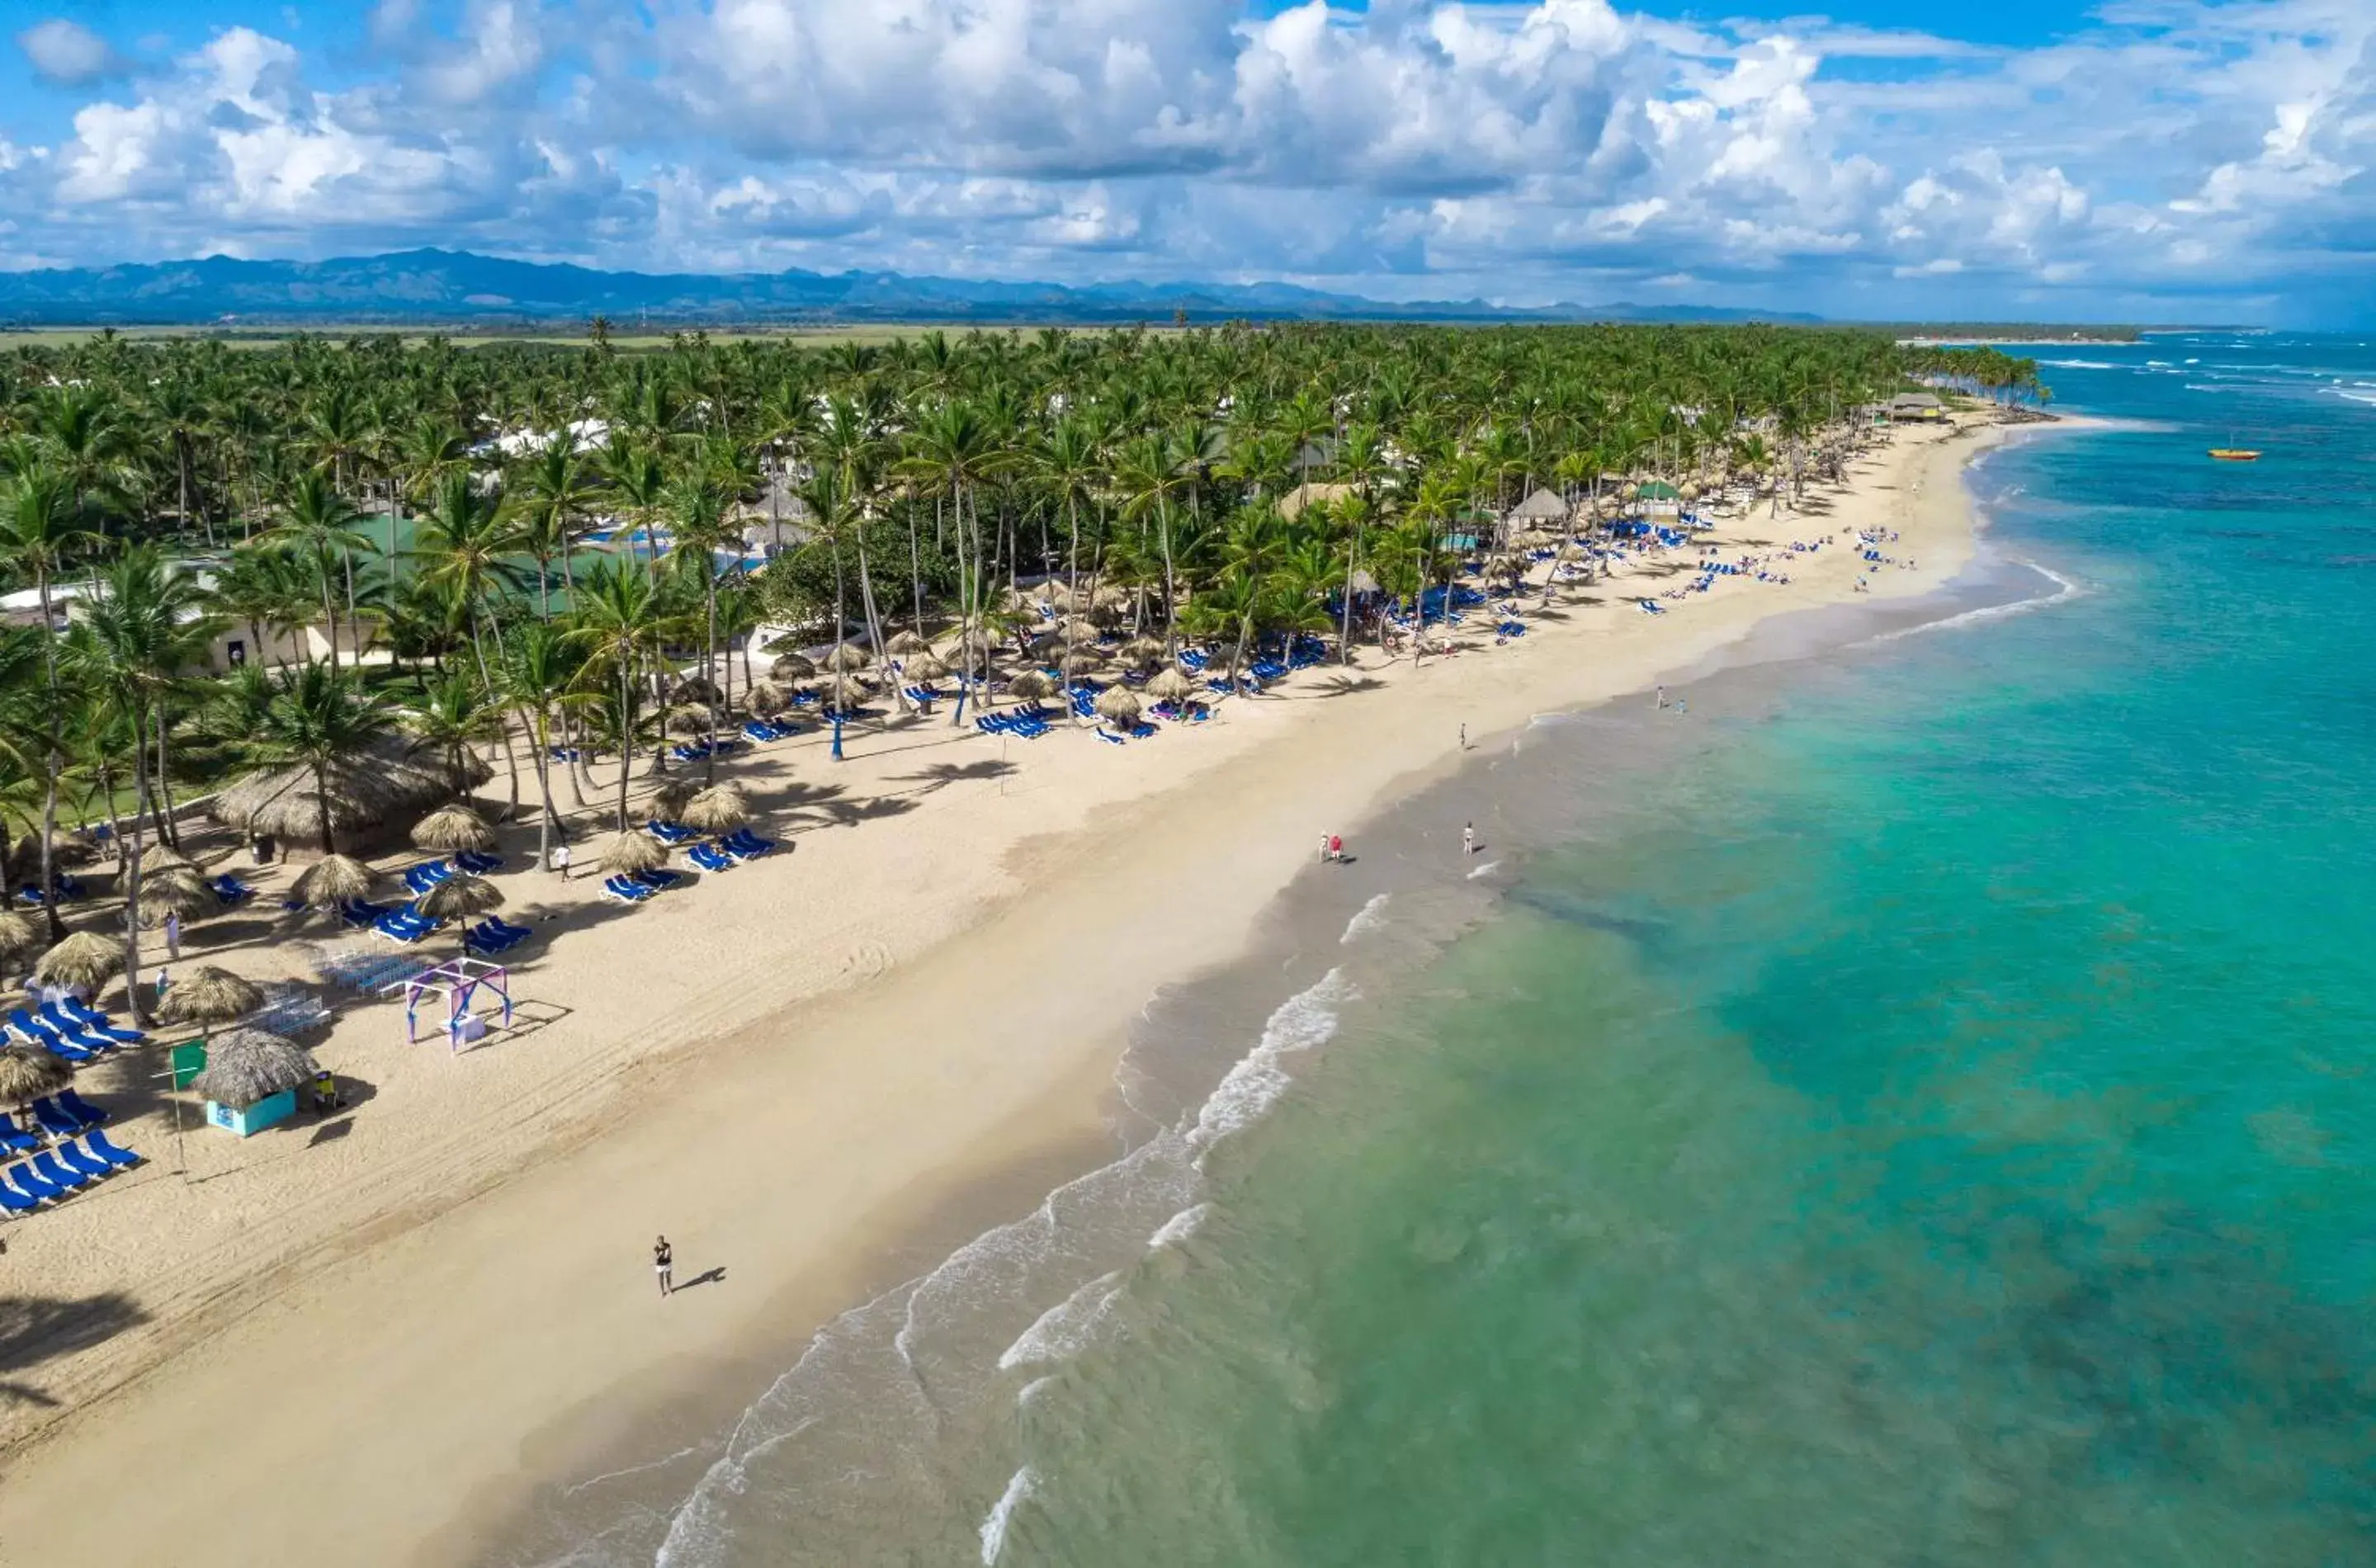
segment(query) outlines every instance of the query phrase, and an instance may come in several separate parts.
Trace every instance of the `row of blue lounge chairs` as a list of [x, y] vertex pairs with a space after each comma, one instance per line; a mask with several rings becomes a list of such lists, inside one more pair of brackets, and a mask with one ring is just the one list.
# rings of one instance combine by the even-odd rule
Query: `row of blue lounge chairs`
[[755, 742], [766, 743], [783, 740], [804, 732], [801, 726], [788, 723], [779, 725], [755, 719], [746, 720], [742, 727], [743, 736]]
[[1010, 710], [1005, 713], [978, 716], [975, 720], [978, 730], [988, 734], [1011, 734], [1027, 739], [1037, 739], [1051, 732], [1044, 710], [1035, 707]]
[[603, 884], [603, 895], [620, 902], [637, 903], [674, 885], [683, 879], [683, 873], [662, 868], [650, 871], [613, 875]]
[[705, 760], [713, 755], [726, 755], [742, 748], [747, 742], [731, 736], [722, 736], [713, 743], [706, 740], [695, 742], [680, 743], [671, 748], [671, 756], [679, 762], [687, 763]]
[[[78, 900], [87, 896], [88, 888], [77, 877], [61, 873], [54, 877], [53, 884], [57, 900], [61, 902]], [[50, 901], [38, 885], [27, 884], [19, 887], [17, 896], [18, 902], [38, 908]]]
[[71, 1009], [57, 1003], [45, 1003], [38, 1016], [20, 1006], [8, 1010], [6, 1034], [24, 1044], [45, 1051], [77, 1065], [120, 1046], [137, 1043], [148, 1038], [140, 1030], [116, 1028], [101, 1014], [77, 1004]]
[[406, 870], [404, 880], [409, 889], [417, 896], [424, 894], [436, 885], [458, 873], [483, 875], [500, 868], [505, 862], [505, 858], [497, 854], [466, 851], [450, 859], [419, 863]]
[[103, 1133], [93, 1130], [77, 1140], [63, 1143], [0, 1171], [0, 1211], [21, 1215], [60, 1200], [82, 1187], [140, 1162], [140, 1156], [113, 1145]]
[[697, 845], [689, 851], [688, 858], [700, 869], [707, 873], [724, 872], [744, 861], [770, 853], [777, 846], [776, 841], [758, 837], [746, 826], [713, 843]]
[[479, 957], [491, 957], [505, 952], [525, 941], [533, 933], [531, 928], [512, 925], [496, 917], [489, 917], [469, 929], [465, 935], [463, 944], [467, 951]]
[[69, 1087], [53, 1097], [40, 1097], [30, 1107], [45, 1137], [18, 1131], [13, 1123], [0, 1120], [0, 1149], [12, 1154], [35, 1152], [46, 1142], [54, 1143], [77, 1136], [107, 1120], [107, 1113], [88, 1102]]

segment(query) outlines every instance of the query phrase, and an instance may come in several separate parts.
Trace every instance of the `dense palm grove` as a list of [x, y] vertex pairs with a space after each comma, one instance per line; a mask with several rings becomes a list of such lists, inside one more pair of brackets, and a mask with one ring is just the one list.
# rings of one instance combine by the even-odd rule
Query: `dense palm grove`
[[[1905, 350], [1876, 334], [1753, 327], [1454, 329], [1273, 327], [1152, 333], [924, 334], [884, 346], [680, 339], [665, 350], [615, 350], [599, 322], [588, 346], [303, 339], [267, 348], [101, 338], [0, 360], [0, 572], [41, 606], [0, 636], [0, 808], [28, 833], [9, 882], [50, 886], [58, 826], [108, 823], [120, 845], [174, 840], [172, 800], [244, 767], [326, 762], [406, 736], [417, 747], [509, 752], [537, 789], [548, 835], [561, 790], [586, 803], [593, 754], [666, 763], [663, 734], [715, 728], [737, 697], [731, 649], [765, 623], [975, 666], [1014, 632], [1020, 584], [1053, 577], [1162, 657], [1192, 636], [1231, 650], [1290, 633], [1356, 642], [1355, 598], [1407, 599], [1455, 569], [1445, 542], [1537, 485], [1579, 499], [1634, 478], [1790, 487], [1824, 468], [1859, 406], [1924, 379], [2000, 398], [2036, 394], [2033, 367], [1989, 350]], [[325, 657], [203, 674], [206, 651], [224, 626], [248, 628], [254, 648], [305, 626], [329, 629]]]

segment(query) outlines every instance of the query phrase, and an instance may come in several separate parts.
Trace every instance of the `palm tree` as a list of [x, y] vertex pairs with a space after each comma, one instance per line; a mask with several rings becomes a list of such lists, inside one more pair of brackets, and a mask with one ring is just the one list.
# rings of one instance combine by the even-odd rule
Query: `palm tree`
[[263, 766], [304, 766], [313, 773], [317, 806], [317, 847], [324, 855], [335, 851], [329, 770], [362, 755], [395, 731], [398, 717], [386, 698], [367, 689], [354, 671], [342, 671], [321, 661], [309, 660], [287, 668], [272, 677], [273, 688], [246, 749], [251, 761]]
[[540, 789], [538, 865], [551, 866], [552, 832], [561, 820], [553, 803], [550, 774], [552, 742], [552, 723], [572, 686], [582, 660], [563, 629], [546, 621], [524, 625], [509, 646], [500, 673], [503, 694], [518, 715], [528, 736]]
[[645, 668], [659, 657], [671, 624], [658, 589], [647, 574], [607, 561], [593, 565], [584, 579], [566, 637], [569, 647], [586, 656], [575, 683], [582, 695], [601, 690], [599, 683], [614, 683], [615, 707], [612, 716], [622, 752], [616, 814], [617, 831], [627, 830], [626, 801], [637, 724], [638, 695]]
[[[336, 669], [340, 624], [332, 596], [332, 561], [350, 563], [353, 551], [373, 548], [367, 537], [357, 526], [362, 518], [335, 488], [327, 475], [316, 468], [297, 475], [283, 495], [281, 515], [272, 531], [272, 538], [310, 567], [317, 577], [330, 664]], [[350, 564], [348, 603], [352, 610]]]
[[421, 581], [454, 592], [467, 609], [483, 683], [491, 685], [483, 647], [478, 647], [487, 604], [497, 589], [519, 588], [522, 575], [512, 559], [523, 551], [523, 534], [503, 500], [481, 488], [468, 473], [452, 473], [436, 487], [430, 509], [418, 519], [412, 555], [422, 564]]
[[64, 937], [64, 925], [47, 891], [53, 886], [53, 841], [56, 829], [56, 796], [64, 758], [59, 740], [62, 708], [58, 673], [58, 637], [51, 588], [61, 571], [98, 540], [65, 476], [42, 466], [16, 474], [0, 492], [0, 559], [17, 576], [32, 578], [38, 596], [44, 674], [44, 800], [40, 837], [41, 885], [45, 893], [43, 908], [53, 940]]
[[549, 576], [552, 562], [560, 560], [565, 591], [575, 591], [570, 551], [587, 505], [600, 481], [590, 465], [576, 452], [573, 439], [564, 432], [547, 444], [517, 471], [522, 546], [538, 563], [539, 616], [550, 621]]

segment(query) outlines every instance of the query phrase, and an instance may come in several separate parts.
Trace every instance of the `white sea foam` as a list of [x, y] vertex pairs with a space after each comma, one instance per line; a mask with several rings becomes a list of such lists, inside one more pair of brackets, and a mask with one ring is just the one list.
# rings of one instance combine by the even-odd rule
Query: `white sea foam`
[[2015, 563], [2038, 573], [2057, 585], [2057, 591], [2050, 595], [1981, 607], [1936, 621], [1894, 629], [1861, 640], [1857, 647], [1880, 645], [1911, 636], [1989, 623], [2048, 608], [2084, 596], [2087, 590], [2069, 578], [2034, 561], [2018, 558]]
[[1149, 1252], [1158, 1251], [1183, 1241], [1200, 1230], [1211, 1210], [1211, 1203], [1198, 1203], [1176, 1214], [1153, 1234], [1148, 1242]]
[[1364, 934], [1379, 928], [1384, 922], [1383, 911], [1391, 897], [1389, 893], [1380, 893], [1372, 897], [1351, 917], [1340, 938], [1340, 944], [1349, 944]]
[[1056, 1381], [1053, 1373], [1036, 1378], [1028, 1383], [1019, 1390], [1016, 1400], [1018, 1408], [1028, 1408], [1042, 1390]]
[[981, 1562], [987, 1568], [997, 1563], [1003, 1551], [1006, 1534], [1015, 1509], [1029, 1499], [1035, 1490], [1036, 1477], [1028, 1464], [1017, 1470], [980, 1526]]
[[2330, 387], [2327, 390], [2338, 398], [2364, 405], [2376, 406], [2376, 393], [2359, 392]]
[[2075, 368], [2094, 370], [2109, 370], [2117, 367], [2110, 362], [2074, 359], [2049, 360], [2041, 362], [2044, 365], [2056, 368]]
[[1071, 1296], [1041, 1314], [1000, 1357], [997, 1365], [1003, 1372], [1024, 1365], [1067, 1360], [1088, 1347], [1123, 1291], [1119, 1272], [1103, 1275], [1081, 1286]]
[[1467, 873], [1467, 879], [1473, 880], [1485, 876], [1497, 869], [1502, 862], [1498, 861], [1485, 862]]
[[1334, 1036], [1338, 1025], [1338, 1008], [1357, 993], [1339, 969], [1332, 968], [1318, 983], [1285, 1002], [1271, 1016], [1256, 1046], [1229, 1072], [1202, 1107], [1187, 1137], [1198, 1158], [1217, 1142], [1257, 1122], [1286, 1092], [1292, 1081], [1280, 1063], [1286, 1056], [1319, 1046]]

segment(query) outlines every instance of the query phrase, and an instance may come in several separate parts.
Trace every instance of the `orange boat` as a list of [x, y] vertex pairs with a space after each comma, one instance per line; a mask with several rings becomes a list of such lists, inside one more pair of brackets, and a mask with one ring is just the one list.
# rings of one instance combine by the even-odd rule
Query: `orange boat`
[[2247, 462], [2258, 459], [2262, 454], [2258, 449], [2228, 448], [2210, 448], [2208, 454], [2213, 459], [2224, 461]]

